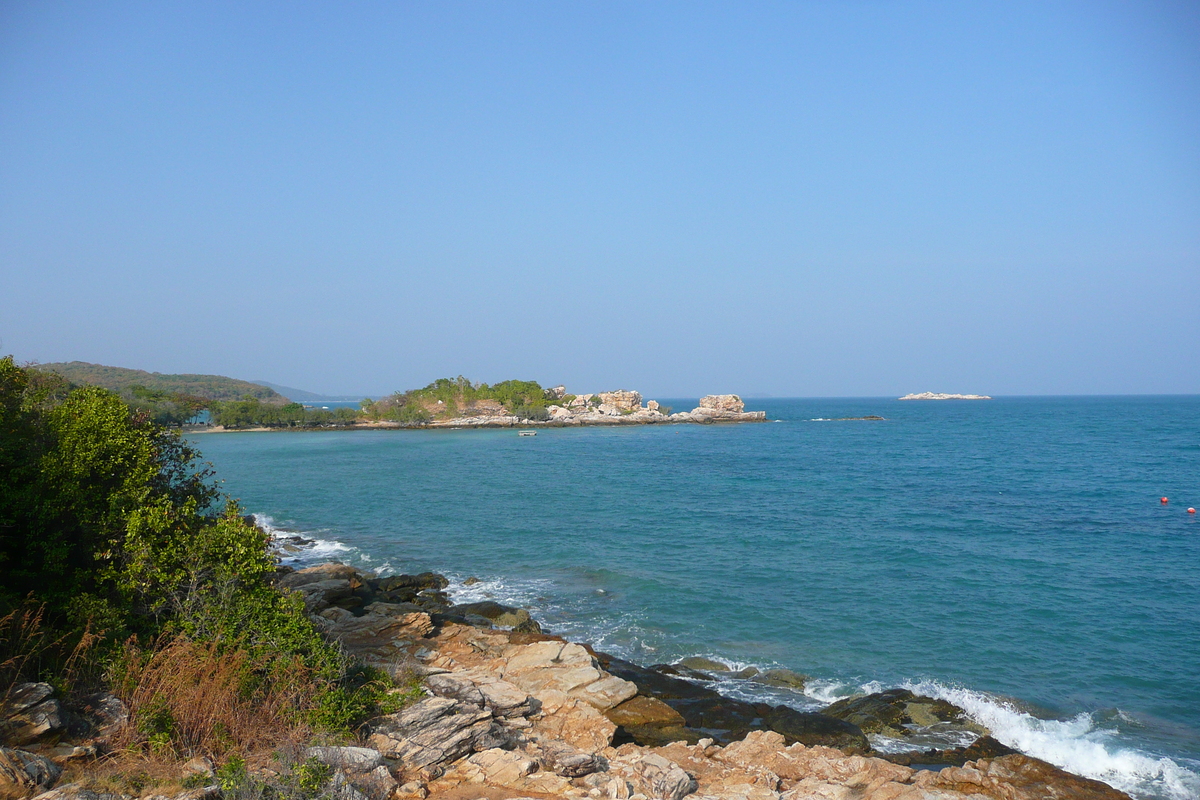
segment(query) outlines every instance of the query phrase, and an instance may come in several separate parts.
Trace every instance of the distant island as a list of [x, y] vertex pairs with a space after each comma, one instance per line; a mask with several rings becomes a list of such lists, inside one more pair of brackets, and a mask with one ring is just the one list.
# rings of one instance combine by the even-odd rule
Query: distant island
[[[675, 412], [653, 400], [644, 402], [640, 392], [623, 390], [582, 394], [569, 394], [563, 385], [545, 389], [535, 381], [510, 380], [494, 384], [475, 383], [463, 377], [439, 379], [422, 388], [398, 391], [377, 400], [363, 399], [355, 407], [317, 408], [294, 401], [318, 402], [331, 399], [300, 390], [212, 375], [165, 374], [79, 362], [31, 365], [31, 368], [67, 385], [97, 385], [115, 392], [132, 409], [163, 425], [187, 426], [194, 431], [357, 428], [451, 428], [608, 425], [675, 423], [760, 422], [766, 419], [765, 411], [747, 412], [739, 395], [708, 395], [693, 410]], [[275, 390], [286, 389], [289, 397]]]
[[899, 400], [988, 400], [993, 399], [989, 396], [983, 395], [961, 394], [952, 394], [926, 392], [917, 394], [909, 394], [899, 398]]

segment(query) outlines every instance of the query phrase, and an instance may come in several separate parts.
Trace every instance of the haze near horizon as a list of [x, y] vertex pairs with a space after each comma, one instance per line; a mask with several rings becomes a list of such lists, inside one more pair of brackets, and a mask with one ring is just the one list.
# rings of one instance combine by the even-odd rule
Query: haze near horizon
[[169, 373], [204, 373], [275, 382], [327, 395], [381, 394], [461, 373], [479, 382], [529, 378], [582, 391], [628, 388], [667, 398], [735, 391], [746, 396], [884, 396], [931, 391], [1000, 395], [1200, 393], [1200, 7], [1187, 2], [491, 4], [96, 5], [14, 2], [0, 8], [0, 347], [25, 362], [83, 361]]

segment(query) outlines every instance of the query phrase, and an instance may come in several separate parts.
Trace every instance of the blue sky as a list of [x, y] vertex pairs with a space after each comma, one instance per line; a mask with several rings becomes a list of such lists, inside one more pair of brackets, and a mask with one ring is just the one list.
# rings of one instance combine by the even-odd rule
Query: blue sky
[[160, 371], [219, 373], [332, 393], [381, 393], [460, 373], [489, 382], [517, 376], [585, 391], [625, 387], [664, 397], [721, 392], [783, 396], [892, 395], [924, 390], [1002, 394], [1200, 393], [1200, 4], [1160, 2], [847, 2], [771, 3], [0, 3], [0, 350], [33, 361], [81, 360]]

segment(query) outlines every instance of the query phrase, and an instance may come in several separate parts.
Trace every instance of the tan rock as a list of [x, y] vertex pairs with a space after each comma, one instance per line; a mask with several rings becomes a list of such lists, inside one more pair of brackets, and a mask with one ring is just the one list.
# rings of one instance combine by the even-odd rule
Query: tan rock
[[1128, 795], [1100, 782], [1068, 773], [1041, 760], [1020, 754], [1013, 754], [994, 759], [982, 759], [966, 764], [962, 767], [949, 767], [937, 773], [925, 772], [918, 775], [914, 783], [925, 789], [953, 790], [967, 795], [976, 794], [1008, 800], [1128, 800]]
[[700, 399], [698, 409], [708, 409], [720, 412], [729, 413], [740, 413], [744, 412], [744, 403], [738, 395], [728, 394], [730, 395], [709, 395]]
[[492, 785], [507, 786], [516, 784], [523, 778], [538, 770], [537, 762], [521, 753], [507, 751], [500, 749], [489, 749], [469, 757], [467, 761], [481, 770], [483, 774], [483, 781]]
[[619, 726], [630, 727], [647, 725], [658, 726], [685, 726], [686, 722], [682, 715], [670, 706], [658, 699], [639, 695], [631, 698], [605, 712], [605, 716]]
[[634, 684], [603, 672], [587, 650], [578, 644], [553, 641], [542, 641], [510, 648], [507, 662], [503, 670], [503, 678], [541, 700], [544, 692], [558, 691], [583, 699], [601, 711], [612, 708], [637, 694], [637, 688]]
[[531, 719], [533, 733], [544, 739], [561, 741], [585, 753], [598, 753], [610, 745], [617, 727], [592, 705], [584, 700], [556, 690], [548, 690], [537, 695], [542, 704], [541, 711]]

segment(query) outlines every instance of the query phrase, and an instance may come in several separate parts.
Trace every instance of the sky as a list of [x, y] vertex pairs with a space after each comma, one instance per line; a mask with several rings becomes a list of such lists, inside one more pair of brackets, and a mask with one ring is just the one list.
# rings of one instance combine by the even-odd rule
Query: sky
[[0, 1], [0, 350], [24, 362], [84, 361], [156, 371], [219, 374], [333, 394], [381, 394], [460, 374], [477, 381], [534, 380], [580, 392], [625, 388], [667, 398], [726, 392], [779, 396], [883, 396], [930, 391], [1015, 395], [1200, 393], [1200, 3], [1192, 1], [804, 2], [81, 3]]

